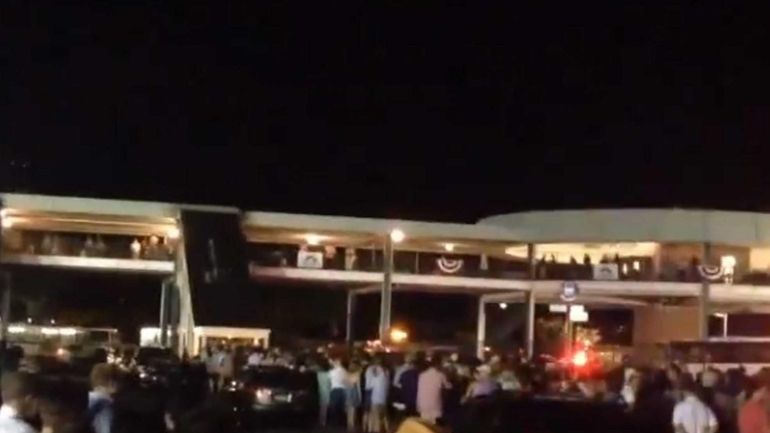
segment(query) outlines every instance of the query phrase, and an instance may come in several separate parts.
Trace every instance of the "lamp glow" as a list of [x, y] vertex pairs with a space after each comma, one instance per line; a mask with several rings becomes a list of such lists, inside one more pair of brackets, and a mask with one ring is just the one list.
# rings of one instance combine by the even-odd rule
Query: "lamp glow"
[[309, 233], [305, 235], [305, 240], [308, 245], [312, 246], [316, 246], [320, 244], [321, 242], [321, 236], [318, 235], [313, 233]]
[[508, 304], [504, 302], [500, 302], [502, 303], [499, 303], [499, 308], [503, 310], [507, 309]]
[[399, 229], [394, 229], [390, 232], [390, 236], [391, 240], [395, 243], [399, 243], [401, 242], [405, 239], [405, 235], [403, 231]]
[[166, 236], [170, 239], [179, 239], [181, 233], [178, 227], [174, 226], [174, 227], [169, 228], [166, 233]]
[[408, 338], [408, 334], [405, 330], [397, 328], [393, 328], [390, 332], [390, 340], [395, 343], [401, 343], [407, 340]]
[[455, 244], [451, 243], [445, 243], [444, 246], [445, 251], [449, 252], [453, 252], [455, 248]]
[[13, 225], [13, 220], [9, 217], [2, 217], [1, 224], [2, 228], [7, 229], [12, 227]]

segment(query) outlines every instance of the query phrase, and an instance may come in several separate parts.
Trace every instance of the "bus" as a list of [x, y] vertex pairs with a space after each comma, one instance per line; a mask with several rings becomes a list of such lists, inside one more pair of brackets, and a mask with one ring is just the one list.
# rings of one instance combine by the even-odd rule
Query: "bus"
[[713, 367], [722, 371], [738, 368], [744, 368], [747, 374], [752, 375], [758, 372], [763, 368], [770, 368], [770, 338], [760, 337], [729, 337], [725, 338], [713, 338], [706, 341], [682, 341], [672, 342], [665, 346], [667, 359], [684, 364], [691, 373], [696, 374], [708, 367]]
[[108, 349], [120, 344], [119, 330], [112, 328], [96, 328], [29, 324], [25, 323], [13, 323], [8, 325], [7, 333], [8, 337], [8, 344], [19, 346], [24, 350], [25, 355], [55, 355], [61, 357], [70, 355], [73, 349], [82, 350], [93, 350], [99, 348]]

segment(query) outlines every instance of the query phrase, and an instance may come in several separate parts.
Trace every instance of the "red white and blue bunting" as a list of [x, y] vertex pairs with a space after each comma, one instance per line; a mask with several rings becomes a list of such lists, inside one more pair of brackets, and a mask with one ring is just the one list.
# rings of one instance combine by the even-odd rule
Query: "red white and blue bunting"
[[463, 263], [463, 259], [453, 259], [442, 256], [436, 260], [437, 265], [442, 272], [451, 274], [456, 273], [462, 269]]
[[701, 276], [705, 279], [712, 281], [716, 281], [721, 279], [724, 275], [724, 267], [717, 265], [699, 265], [698, 270]]

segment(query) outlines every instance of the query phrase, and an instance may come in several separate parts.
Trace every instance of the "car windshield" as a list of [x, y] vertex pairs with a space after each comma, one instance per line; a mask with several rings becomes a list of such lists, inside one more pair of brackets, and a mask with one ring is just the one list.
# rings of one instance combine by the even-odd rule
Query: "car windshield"
[[313, 386], [309, 376], [287, 368], [277, 367], [250, 368], [241, 372], [240, 380], [247, 386], [255, 386], [276, 387], [290, 389], [304, 389]]
[[176, 361], [177, 359], [176, 355], [171, 350], [160, 348], [144, 347], [139, 349], [136, 358], [138, 364], [159, 363], [171, 363]]

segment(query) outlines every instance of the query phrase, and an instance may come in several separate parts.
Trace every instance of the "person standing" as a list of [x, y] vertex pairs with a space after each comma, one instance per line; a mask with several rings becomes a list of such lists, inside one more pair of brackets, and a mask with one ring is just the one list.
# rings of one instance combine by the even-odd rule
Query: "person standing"
[[319, 425], [322, 427], [326, 427], [328, 414], [331, 388], [330, 375], [328, 362], [324, 359], [320, 359], [318, 364], [316, 367], [316, 376], [318, 385], [319, 409]]
[[367, 386], [370, 390], [370, 408], [368, 418], [368, 428], [365, 430], [371, 433], [380, 433], [389, 431], [389, 425], [387, 417], [387, 402], [389, 385], [390, 383], [387, 372], [382, 365], [381, 359], [377, 358], [374, 363], [367, 371]]
[[429, 368], [420, 374], [418, 381], [416, 405], [420, 416], [423, 420], [434, 424], [440, 421], [443, 415], [443, 405], [442, 396], [443, 390], [451, 388], [446, 376], [439, 368], [441, 364], [440, 358], [434, 357], [431, 361]]
[[399, 400], [404, 406], [404, 416], [412, 416], [416, 414], [416, 409], [417, 387], [420, 372], [417, 369], [414, 355], [407, 355], [405, 362], [396, 372], [394, 376], [393, 386], [397, 390]]
[[112, 428], [113, 418], [113, 396], [117, 390], [117, 372], [113, 366], [105, 363], [94, 365], [90, 374], [90, 378], [92, 389], [88, 395], [88, 412], [90, 423], [94, 433], [110, 433]]
[[227, 346], [220, 352], [219, 357], [219, 388], [220, 390], [233, 379], [234, 373], [234, 355], [232, 351], [231, 347]]
[[738, 427], [739, 433], [770, 433], [770, 421], [767, 410], [768, 403], [767, 388], [764, 383], [756, 383], [752, 380], [748, 380], [746, 384], [745, 394], [747, 398], [746, 402], [741, 406], [738, 415]]
[[2, 394], [2, 399], [3, 403], [0, 409], [0, 432], [5, 433], [35, 433], [35, 429], [24, 420], [37, 415], [37, 403], [36, 399], [37, 385], [35, 378], [31, 374], [20, 372], [13, 373], [7, 373], [2, 376], [0, 387]]
[[348, 374], [347, 370], [343, 365], [341, 359], [334, 359], [332, 362], [332, 368], [329, 373], [330, 384], [329, 413], [331, 420], [336, 426], [341, 426], [346, 424], [345, 420], [345, 406], [346, 398], [345, 391]]
[[362, 404], [361, 381], [361, 368], [357, 361], [352, 361], [349, 366], [345, 392], [346, 394], [346, 402], [347, 428], [349, 432], [353, 432], [357, 431], [357, 426], [358, 412]]
[[258, 366], [262, 363], [264, 356], [260, 347], [253, 347], [252, 351], [247, 360], [247, 366], [254, 367]]
[[220, 357], [218, 348], [213, 350], [210, 346], [207, 346], [205, 352], [205, 365], [209, 380], [210, 388], [211, 392], [216, 392], [218, 390], [219, 380], [219, 359]]
[[680, 387], [683, 393], [684, 398], [674, 408], [672, 421], [675, 433], [716, 433], [718, 426], [717, 420], [711, 409], [698, 398], [696, 394], [696, 384], [688, 374], [681, 377]]

